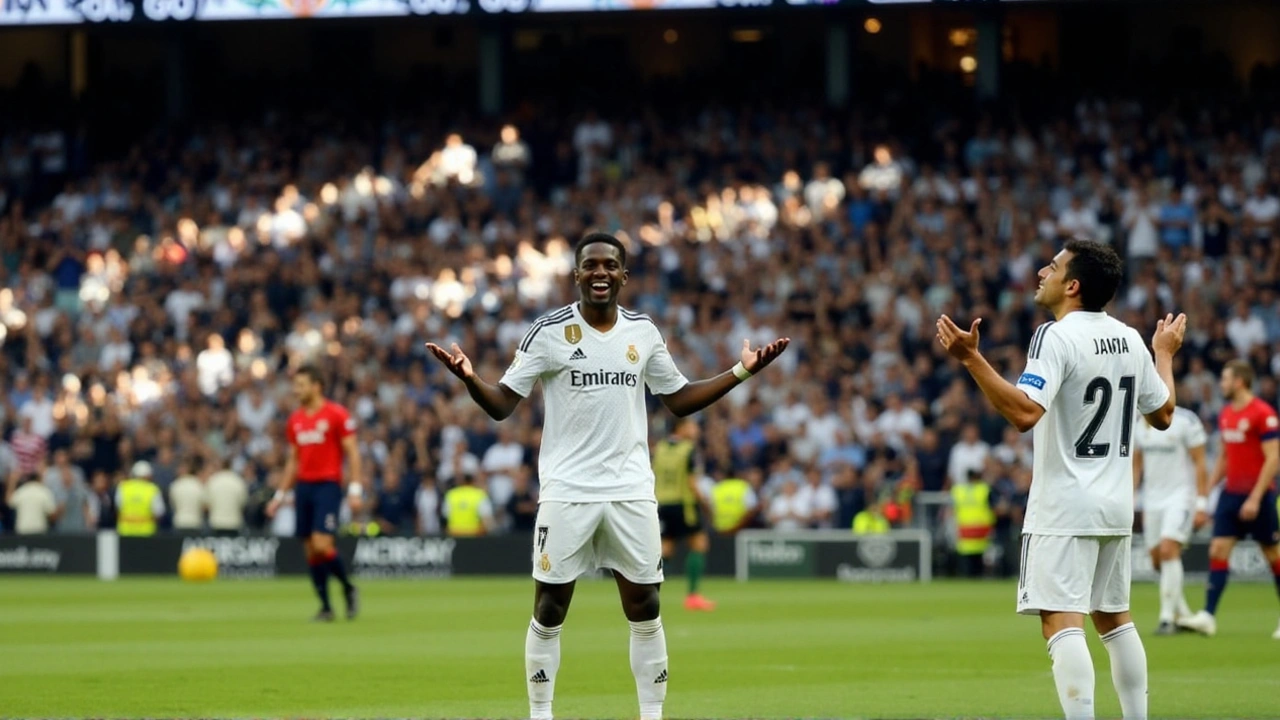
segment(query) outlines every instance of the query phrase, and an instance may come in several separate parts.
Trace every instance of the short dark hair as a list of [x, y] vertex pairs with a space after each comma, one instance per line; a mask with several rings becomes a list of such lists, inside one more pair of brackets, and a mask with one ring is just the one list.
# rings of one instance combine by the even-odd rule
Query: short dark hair
[[1092, 312], [1101, 311], [1114, 297], [1124, 275], [1124, 263], [1114, 249], [1107, 245], [1095, 241], [1073, 240], [1067, 243], [1064, 249], [1071, 252], [1073, 256], [1067, 266], [1065, 275], [1066, 281], [1077, 280], [1080, 284], [1080, 298], [1084, 310]]
[[575, 267], [581, 263], [583, 250], [589, 245], [597, 243], [603, 243], [614, 247], [618, 250], [622, 266], [626, 268], [627, 258], [627, 252], [623, 243], [614, 235], [602, 232], [592, 232], [582, 238], [575, 247]]
[[296, 370], [295, 375], [305, 375], [314, 383], [321, 385], [323, 387], [324, 383], [319, 368], [311, 364], [304, 364]]
[[1228, 369], [1234, 377], [1242, 381], [1246, 388], [1251, 388], [1254, 382], [1255, 376], [1255, 372], [1253, 367], [1248, 361], [1241, 359], [1235, 359], [1228, 362], [1224, 367], [1227, 371]]

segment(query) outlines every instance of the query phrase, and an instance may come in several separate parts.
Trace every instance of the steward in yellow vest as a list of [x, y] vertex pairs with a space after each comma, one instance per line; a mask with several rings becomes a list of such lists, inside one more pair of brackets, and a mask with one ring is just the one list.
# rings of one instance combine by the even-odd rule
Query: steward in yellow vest
[[877, 503], [866, 508], [855, 515], [852, 526], [852, 532], [856, 535], [865, 535], [884, 534], [889, 532], [891, 528], [889, 520], [884, 516], [881, 505]]
[[748, 524], [756, 509], [756, 500], [754, 491], [749, 482], [741, 478], [734, 477], [721, 480], [713, 488], [712, 497], [713, 527], [718, 534], [734, 534]]
[[484, 535], [489, 529], [492, 522], [492, 507], [486, 491], [475, 486], [473, 476], [464, 475], [460, 484], [449, 490], [445, 495], [443, 502], [443, 510], [446, 520], [446, 532], [450, 537], [471, 537]]
[[990, 486], [984, 481], [972, 475], [969, 483], [952, 485], [951, 492], [953, 515], [957, 531], [956, 549], [967, 574], [971, 576], [981, 576], [983, 572], [983, 557], [990, 544], [996, 518], [990, 503]]
[[132, 466], [130, 478], [123, 481], [117, 486], [116, 497], [118, 516], [116, 529], [120, 536], [141, 537], [155, 535], [157, 528], [157, 519], [165, 513], [165, 505], [160, 490], [151, 480], [152, 470], [150, 464], [145, 461], [139, 461]]

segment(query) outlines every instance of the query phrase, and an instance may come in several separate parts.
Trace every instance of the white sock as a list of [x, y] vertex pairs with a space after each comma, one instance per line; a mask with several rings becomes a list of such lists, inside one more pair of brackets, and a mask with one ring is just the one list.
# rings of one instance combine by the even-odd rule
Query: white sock
[[525, 650], [527, 687], [530, 704], [530, 717], [534, 720], [551, 720], [555, 681], [560, 661], [560, 634], [562, 626], [547, 628], [535, 620], [532, 619], [527, 633]]
[[1183, 594], [1183, 584], [1184, 570], [1181, 558], [1164, 561], [1161, 566], [1159, 587], [1160, 591], [1160, 611], [1159, 618], [1160, 622], [1172, 622], [1178, 613], [1180, 605], [1184, 607], [1186, 603]]
[[665, 638], [661, 618], [652, 620], [630, 623], [630, 661], [637, 688], [641, 720], [661, 720], [668, 681], [668, 660]]
[[1067, 720], [1094, 720], [1094, 694], [1095, 676], [1084, 630], [1080, 628], [1067, 628], [1056, 633], [1048, 642], [1048, 651], [1052, 661], [1053, 673], [1062, 708]]
[[1189, 606], [1185, 598], [1185, 593], [1180, 589], [1178, 594], [1177, 601], [1178, 601], [1177, 614], [1180, 617], [1191, 617], [1194, 613]]
[[1102, 636], [1102, 640], [1110, 656], [1113, 683], [1119, 697], [1124, 720], [1143, 720], [1147, 719], [1148, 701], [1148, 677], [1147, 660], [1143, 644], [1134, 625], [1130, 622], [1125, 624]]

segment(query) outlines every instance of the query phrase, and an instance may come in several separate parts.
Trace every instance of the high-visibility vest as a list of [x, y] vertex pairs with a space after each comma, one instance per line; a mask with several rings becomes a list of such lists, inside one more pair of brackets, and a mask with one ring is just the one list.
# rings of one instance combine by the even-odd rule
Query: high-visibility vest
[[127, 479], [120, 483], [119, 488], [121, 501], [118, 508], [117, 533], [122, 536], [150, 536], [155, 534], [157, 526], [152, 508], [159, 489], [153, 482], [143, 479]]
[[484, 490], [470, 485], [459, 485], [449, 490], [444, 497], [444, 504], [447, 515], [447, 531], [450, 536], [475, 536], [482, 535], [485, 528], [480, 508], [488, 496]]
[[882, 514], [868, 510], [864, 510], [855, 515], [852, 526], [852, 532], [856, 535], [884, 534], [890, 532], [890, 523]]
[[729, 532], [735, 530], [741, 523], [748, 512], [746, 502], [751, 488], [747, 481], [737, 478], [726, 478], [715, 485], [712, 491], [713, 526], [717, 532]]
[[995, 522], [995, 515], [990, 506], [989, 498], [990, 488], [985, 482], [969, 482], [971, 483], [953, 485], [951, 492], [954, 514], [957, 530], [957, 552], [962, 555], [977, 555], [985, 552], [990, 542], [990, 538]]

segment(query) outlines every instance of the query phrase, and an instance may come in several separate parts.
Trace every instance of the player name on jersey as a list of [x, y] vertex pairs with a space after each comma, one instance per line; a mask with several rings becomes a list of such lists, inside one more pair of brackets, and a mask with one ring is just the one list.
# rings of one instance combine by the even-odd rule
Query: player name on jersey
[[1112, 337], [1110, 338], [1093, 338], [1095, 355], [1107, 355], [1125, 353], [1129, 353], [1130, 349], [1126, 338], [1120, 337]]

